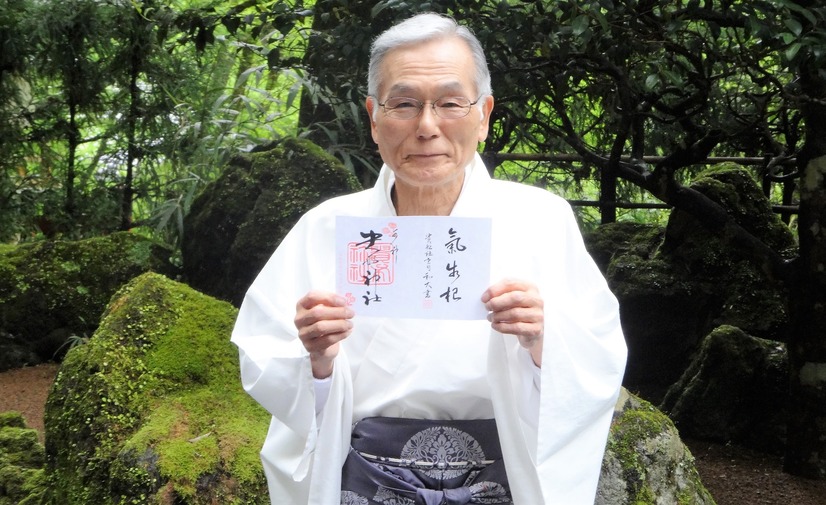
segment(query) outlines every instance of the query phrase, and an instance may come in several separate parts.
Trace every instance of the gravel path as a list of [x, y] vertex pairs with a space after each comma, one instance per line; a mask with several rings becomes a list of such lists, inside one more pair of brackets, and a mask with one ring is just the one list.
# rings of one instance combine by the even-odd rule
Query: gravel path
[[[780, 458], [729, 445], [720, 445], [702, 441], [685, 440], [695, 457], [702, 480], [719, 505], [826, 505], [826, 481], [812, 481], [791, 476], [782, 472], [782, 462]], [[0, 412], [15, 410], [21, 412], [29, 426], [38, 430], [43, 438], [43, 412], [48, 392], [58, 368], [55, 364], [38, 365], [0, 373]]]
[[21, 413], [29, 427], [38, 430], [42, 443], [44, 438], [43, 412], [48, 394], [59, 366], [55, 364], [45, 364], [37, 366], [15, 369], [0, 373], [0, 412], [13, 410]]

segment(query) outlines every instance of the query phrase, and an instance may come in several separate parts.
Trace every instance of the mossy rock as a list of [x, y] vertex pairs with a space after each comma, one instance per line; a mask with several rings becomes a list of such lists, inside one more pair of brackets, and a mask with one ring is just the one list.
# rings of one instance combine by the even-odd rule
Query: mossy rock
[[[606, 275], [609, 285], [619, 300], [622, 324], [629, 347], [629, 359], [624, 384], [658, 404], [668, 388], [679, 379], [705, 336], [716, 327], [723, 325], [737, 326], [750, 334], [766, 339], [785, 341], [789, 330], [788, 292], [781, 283], [772, 279], [731, 241], [716, 235], [684, 211], [673, 210], [665, 228], [633, 223], [616, 223], [599, 227], [585, 236], [588, 249]], [[710, 167], [701, 173], [690, 186], [722, 206], [734, 221], [782, 255], [794, 249], [795, 241], [787, 226], [772, 212], [771, 205], [749, 172], [734, 164], [723, 164]]]
[[711, 322], [721, 310], [721, 296], [717, 291], [718, 287], [700, 276], [687, 276], [666, 258], [654, 253], [647, 258], [629, 251], [614, 257], [609, 264], [606, 274], [610, 288], [619, 300], [620, 316], [629, 351], [629, 356], [624, 380], [627, 387], [639, 392], [647, 399], [661, 399], [668, 386], [675, 382], [687, 366], [694, 351], [708, 331]]
[[25, 428], [26, 426], [25, 420], [21, 413], [14, 411], [10, 411], [6, 412], [0, 412], [0, 429], [9, 427], [14, 428]]
[[[710, 199], [720, 204], [733, 219], [737, 223], [776, 251], [782, 252], [795, 245], [794, 235], [773, 211], [770, 200], [765, 196], [751, 172], [734, 163], [724, 163], [717, 165], [712, 165], [701, 171], [692, 183], [691, 188], [700, 192]], [[687, 240], [702, 239], [702, 231], [697, 238], [697, 224], [695, 219], [682, 211], [673, 211], [667, 226], [665, 249], [674, 249]], [[707, 267], [716, 266], [715, 262], [706, 259], [705, 263]], [[693, 248], [698, 252], [708, 252], [706, 248]], [[694, 257], [699, 261], [704, 261], [702, 257]]]
[[788, 412], [787, 396], [789, 378], [787, 349], [783, 343], [754, 337], [735, 327], [726, 325], [716, 328], [704, 339], [696, 356], [679, 381], [670, 388], [660, 406], [674, 421], [684, 435], [725, 444], [730, 442], [781, 455], [785, 447], [785, 429]]
[[[724, 236], [718, 236], [705, 229], [691, 216], [675, 209], [670, 216], [661, 250], [662, 256], [688, 277], [699, 279], [715, 287], [713, 291], [719, 295], [721, 309], [706, 332], [721, 324], [737, 326], [754, 335], [771, 339], [785, 339], [789, 320], [787, 301], [788, 294], [779, 282], [770, 278], [741, 251], [737, 250], [738, 245]], [[735, 164], [712, 165], [701, 173], [690, 186], [721, 205], [735, 222], [781, 255], [789, 254], [797, 247], [793, 234], [772, 210], [771, 204], [749, 171]]]
[[698, 278], [686, 277], [666, 258], [659, 253], [665, 231], [663, 226], [626, 222], [618, 222], [600, 226], [584, 235], [587, 249], [605, 275], [612, 291], [620, 301], [620, 315], [629, 349], [629, 356], [624, 383], [648, 398], [661, 398], [668, 386], [679, 378], [697, 344], [708, 330], [707, 325], [720, 301], [708, 296], [715, 291], [705, 283], [698, 282]]
[[702, 483], [690, 452], [680, 439], [678, 431], [668, 417], [647, 402], [629, 393], [623, 389], [616, 407], [602, 465], [602, 470], [595, 505], [715, 505], [713, 499]]
[[62, 505], [159, 504], [167, 505], [234, 504], [268, 504], [266, 484], [258, 454], [266, 434], [269, 415], [241, 389], [237, 352], [229, 340], [237, 311], [234, 307], [157, 274], [147, 273], [131, 281], [113, 298], [92, 340], [68, 352], [48, 398], [45, 418], [47, 466], [51, 486]]
[[44, 449], [38, 439], [38, 434], [36, 430], [27, 428], [21, 414], [17, 412], [5, 412], [0, 414], [0, 505], [39, 505], [43, 503], [47, 488], [47, 484], [44, 474]]
[[[721, 206], [733, 221], [781, 255], [791, 253], [796, 246], [794, 235], [772, 210], [771, 204], [749, 172], [734, 163], [712, 166], [701, 172], [691, 185], [692, 189], [696, 190]], [[727, 276], [739, 263], [748, 262], [747, 255], [737, 250], [738, 244], [727, 237], [717, 235], [707, 230], [695, 218], [684, 211], [675, 209], [670, 215], [661, 251], [688, 272], [706, 276]]]
[[146, 271], [169, 272], [169, 251], [151, 240], [134, 233], [121, 232], [106, 236], [77, 241], [45, 241], [4, 248], [0, 255], [0, 371], [61, 358], [70, 338], [82, 339], [92, 335], [110, 298], [125, 282]]
[[643, 259], [651, 259], [656, 253], [661, 243], [665, 232], [664, 227], [657, 225], [624, 221], [605, 224], [583, 233], [586, 248], [602, 272], [605, 273], [614, 258], [626, 256], [631, 256]]
[[362, 189], [357, 180], [338, 160], [310, 141], [294, 138], [287, 138], [257, 151], [235, 158], [218, 179], [206, 187], [194, 202], [185, 220], [185, 239], [181, 247], [187, 283], [200, 291], [239, 306], [247, 289], [277, 246], [303, 213], [329, 198]]

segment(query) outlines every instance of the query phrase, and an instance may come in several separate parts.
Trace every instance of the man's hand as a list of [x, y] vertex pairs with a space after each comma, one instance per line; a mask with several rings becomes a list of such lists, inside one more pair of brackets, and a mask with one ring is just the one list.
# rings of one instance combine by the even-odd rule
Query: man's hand
[[311, 291], [299, 300], [296, 306], [296, 315], [294, 321], [300, 339], [310, 355], [314, 378], [322, 379], [331, 376], [333, 369], [333, 362], [339, 351], [339, 342], [349, 336], [353, 327], [352, 318], [354, 314], [353, 310], [347, 307], [345, 299], [333, 293]]
[[493, 329], [502, 333], [515, 335], [523, 347], [528, 350], [535, 364], [541, 367], [544, 332], [544, 303], [536, 286], [529, 282], [510, 279], [496, 283], [488, 288], [482, 296], [482, 301], [489, 312], [488, 317]]

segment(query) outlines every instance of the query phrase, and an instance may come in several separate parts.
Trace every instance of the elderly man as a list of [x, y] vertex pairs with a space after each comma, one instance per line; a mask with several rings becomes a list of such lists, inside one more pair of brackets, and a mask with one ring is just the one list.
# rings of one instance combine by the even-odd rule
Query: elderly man
[[[239, 347], [244, 388], [274, 416], [261, 454], [273, 504], [411, 504], [514, 503], [520, 505], [593, 503], [613, 407], [620, 388], [627, 353], [615, 299], [585, 248], [569, 205], [542, 189], [491, 179], [475, 149], [486, 137], [494, 101], [484, 54], [474, 34], [448, 17], [421, 13], [391, 28], [375, 39], [371, 54], [366, 108], [384, 165], [374, 188], [324, 202], [303, 216], [277, 249], [247, 293], [231, 339]], [[490, 314], [487, 321], [408, 319], [357, 316], [335, 289], [335, 216], [462, 216], [491, 218], [491, 287], [478, 295]]]

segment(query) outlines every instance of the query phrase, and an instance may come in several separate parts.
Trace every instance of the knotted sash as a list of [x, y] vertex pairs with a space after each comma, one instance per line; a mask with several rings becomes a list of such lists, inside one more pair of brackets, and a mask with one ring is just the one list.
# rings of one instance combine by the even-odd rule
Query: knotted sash
[[392, 504], [421, 505], [512, 504], [498, 437], [494, 420], [444, 421], [375, 417], [357, 422], [352, 432], [350, 452], [343, 467], [341, 505], [388, 505]]

